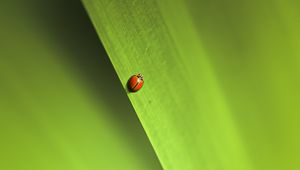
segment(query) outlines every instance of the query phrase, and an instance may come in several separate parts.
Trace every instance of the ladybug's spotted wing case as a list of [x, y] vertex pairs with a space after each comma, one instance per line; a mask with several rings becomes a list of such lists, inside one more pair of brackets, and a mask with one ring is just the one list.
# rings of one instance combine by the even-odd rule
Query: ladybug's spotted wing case
[[141, 89], [144, 83], [144, 82], [143, 78], [141, 74], [136, 75], [131, 76], [131, 78], [129, 80], [127, 86], [128, 84], [128, 88], [131, 92], [135, 92]]

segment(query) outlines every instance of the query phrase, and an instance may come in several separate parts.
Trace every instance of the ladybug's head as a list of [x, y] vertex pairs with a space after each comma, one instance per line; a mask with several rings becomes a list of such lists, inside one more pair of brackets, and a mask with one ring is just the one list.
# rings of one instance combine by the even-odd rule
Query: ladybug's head
[[137, 77], [141, 79], [142, 81], [143, 79], [143, 75], [139, 73], [138, 75], [137, 73]]

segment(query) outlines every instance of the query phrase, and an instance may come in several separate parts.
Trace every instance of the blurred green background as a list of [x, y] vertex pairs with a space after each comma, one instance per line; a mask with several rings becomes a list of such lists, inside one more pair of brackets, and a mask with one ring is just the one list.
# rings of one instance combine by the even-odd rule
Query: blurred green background
[[253, 169], [284, 169], [295, 170], [300, 169], [300, 114], [300, 5], [300, 1], [288, 0], [262, 1], [257, 0], [253, 1], [245, 0], [213, 0], [211, 1], [187, 1], [187, 6], [189, 9], [203, 46], [213, 67], [216, 77], [225, 97], [240, 136], [243, 140], [244, 146]]
[[39, 1], [18, 1], [1, 2], [0, 9], [1, 13], [0, 42], [0, 170], [53, 170], [122, 169], [162, 169], [131, 105], [99, 40], [80, 1], [43, 0]]

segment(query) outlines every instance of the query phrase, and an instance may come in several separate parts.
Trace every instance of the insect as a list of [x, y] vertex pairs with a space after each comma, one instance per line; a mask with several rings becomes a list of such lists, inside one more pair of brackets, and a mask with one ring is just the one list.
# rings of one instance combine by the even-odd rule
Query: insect
[[144, 83], [144, 80], [142, 75], [140, 74], [135, 75], [131, 76], [129, 80], [128, 81], [127, 86], [130, 92], [136, 92], [142, 88]]

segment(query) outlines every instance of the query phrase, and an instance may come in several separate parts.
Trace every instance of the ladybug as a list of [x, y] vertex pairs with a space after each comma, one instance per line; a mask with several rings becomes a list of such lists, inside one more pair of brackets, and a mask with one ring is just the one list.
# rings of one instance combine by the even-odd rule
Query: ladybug
[[142, 88], [144, 83], [143, 76], [140, 74], [135, 75], [131, 76], [129, 80], [128, 81], [127, 85], [130, 92], [136, 92]]

